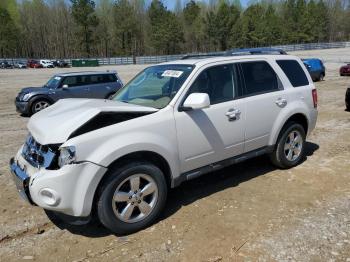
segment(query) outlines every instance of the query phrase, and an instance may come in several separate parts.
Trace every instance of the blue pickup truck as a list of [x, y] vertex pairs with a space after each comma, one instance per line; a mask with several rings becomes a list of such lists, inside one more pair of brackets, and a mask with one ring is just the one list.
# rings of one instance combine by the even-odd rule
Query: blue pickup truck
[[325, 67], [323, 63], [320, 59], [316, 58], [311, 58], [307, 59], [302, 59], [303, 62], [308, 70], [313, 81], [321, 81], [324, 79], [325, 75]]

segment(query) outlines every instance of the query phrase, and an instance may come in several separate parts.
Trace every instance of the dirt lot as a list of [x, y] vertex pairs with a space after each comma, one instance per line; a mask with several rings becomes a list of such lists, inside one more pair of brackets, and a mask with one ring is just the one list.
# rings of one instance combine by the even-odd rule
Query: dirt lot
[[[0, 70], [0, 142], [1, 146], [0, 167], [0, 261], [15, 261], [25, 259], [39, 261], [169, 261], [329, 261], [350, 261], [350, 112], [344, 111], [344, 96], [346, 87], [350, 85], [350, 77], [339, 77], [338, 70], [341, 61], [350, 61], [350, 49], [334, 49], [329, 50], [298, 52], [303, 57], [319, 57], [325, 59], [327, 70], [325, 81], [317, 83], [319, 98], [319, 117], [316, 129], [308, 139], [307, 150], [307, 159], [299, 166], [290, 170], [278, 170], [271, 166], [265, 157], [257, 158], [186, 183], [171, 191], [166, 210], [161, 220], [151, 227], [129, 236], [119, 237], [112, 235], [100, 226], [86, 227], [75, 227], [60, 223], [53, 224], [40, 208], [30, 206], [20, 199], [16, 191], [8, 170], [8, 162], [20, 146], [27, 134], [26, 125], [28, 118], [20, 117], [15, 111], [13, 101], [17, 92], [23, 87], [43, 84], [55, 72], [74, 71], [78, 69]], [[108, 69], [117, 69], [123, 80], [127, 81], [145, 66], [112, 66]]]

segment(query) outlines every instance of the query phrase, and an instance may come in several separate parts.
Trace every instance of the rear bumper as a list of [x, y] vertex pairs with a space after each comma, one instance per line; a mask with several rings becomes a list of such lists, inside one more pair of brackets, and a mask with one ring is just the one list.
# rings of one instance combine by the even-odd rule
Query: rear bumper
[[28, 114], [29, 112], [29, 102], [15, 101], [16, 111], [23, 114]]
[[315, 129], [318, 116], [318, 110], [313, 108], [310, 113], [308, 123], [308, 130], [307, 135], [310, 135], [314, 129]]

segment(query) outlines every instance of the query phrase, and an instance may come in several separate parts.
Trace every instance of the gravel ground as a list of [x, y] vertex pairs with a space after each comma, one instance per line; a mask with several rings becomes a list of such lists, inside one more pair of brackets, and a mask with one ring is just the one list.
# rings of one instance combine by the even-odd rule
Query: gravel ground
[[[350, 77], [339, 77], [338, 70], [343, 61], [350, 61], [350, 48], [299, 52], [294, 53], [303, 57], [319, 57], [325, 60], [327, 69], [325, 81], [317, 83], [319, 98], [319, 116], [316, 129], [308, 139], [307, 150], [307, 159], [298, 167], [288, 170], [279, 170], [270, 165], [266, 157], [260, 157], [190, 181], [171, 191], [165, 212], [160, 220], [151, 227], [129, 236], [119, 237], [112, 235], [101, 226], [77, 227], [50, 220], [40, 208], [30, 206], [20, 199], [16, 191], [8, 170], [8, 162], [22, 144], [27, 133], [26, 126], [28, 119], [20, 116], [15, 112], [13, 101], [21, 87], [42, 85], [54, 72], [86, 70], [86, 68], [52, 69], [0, 70], [0, 142], [1, 146], [0, 163], [0, 261], [36, 260], [41, 261], [231, 261], [350, 261], [350, 131], [350, 112], [344, 111], [344, 96], [346, 87], [350, 85]], [[102, 67], [98, 69], [116, 69], [125, 82], [146, 66], [116, 66]]]

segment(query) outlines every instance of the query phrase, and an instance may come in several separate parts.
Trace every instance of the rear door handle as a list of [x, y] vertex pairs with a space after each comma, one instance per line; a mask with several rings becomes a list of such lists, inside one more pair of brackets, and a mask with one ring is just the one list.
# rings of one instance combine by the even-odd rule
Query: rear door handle
[[282, 108], [286, 106], [287, 104], [287, 100], [283, 98], [278, 98], [275, 102], [277, 106], [281, 107]]
[[225, 114], [228, 118], [229, 121], [233, 121], [238, 120], [241, 113], [242, 112], [238, 109], [236, 109], [232, 108], [228, 110]]

